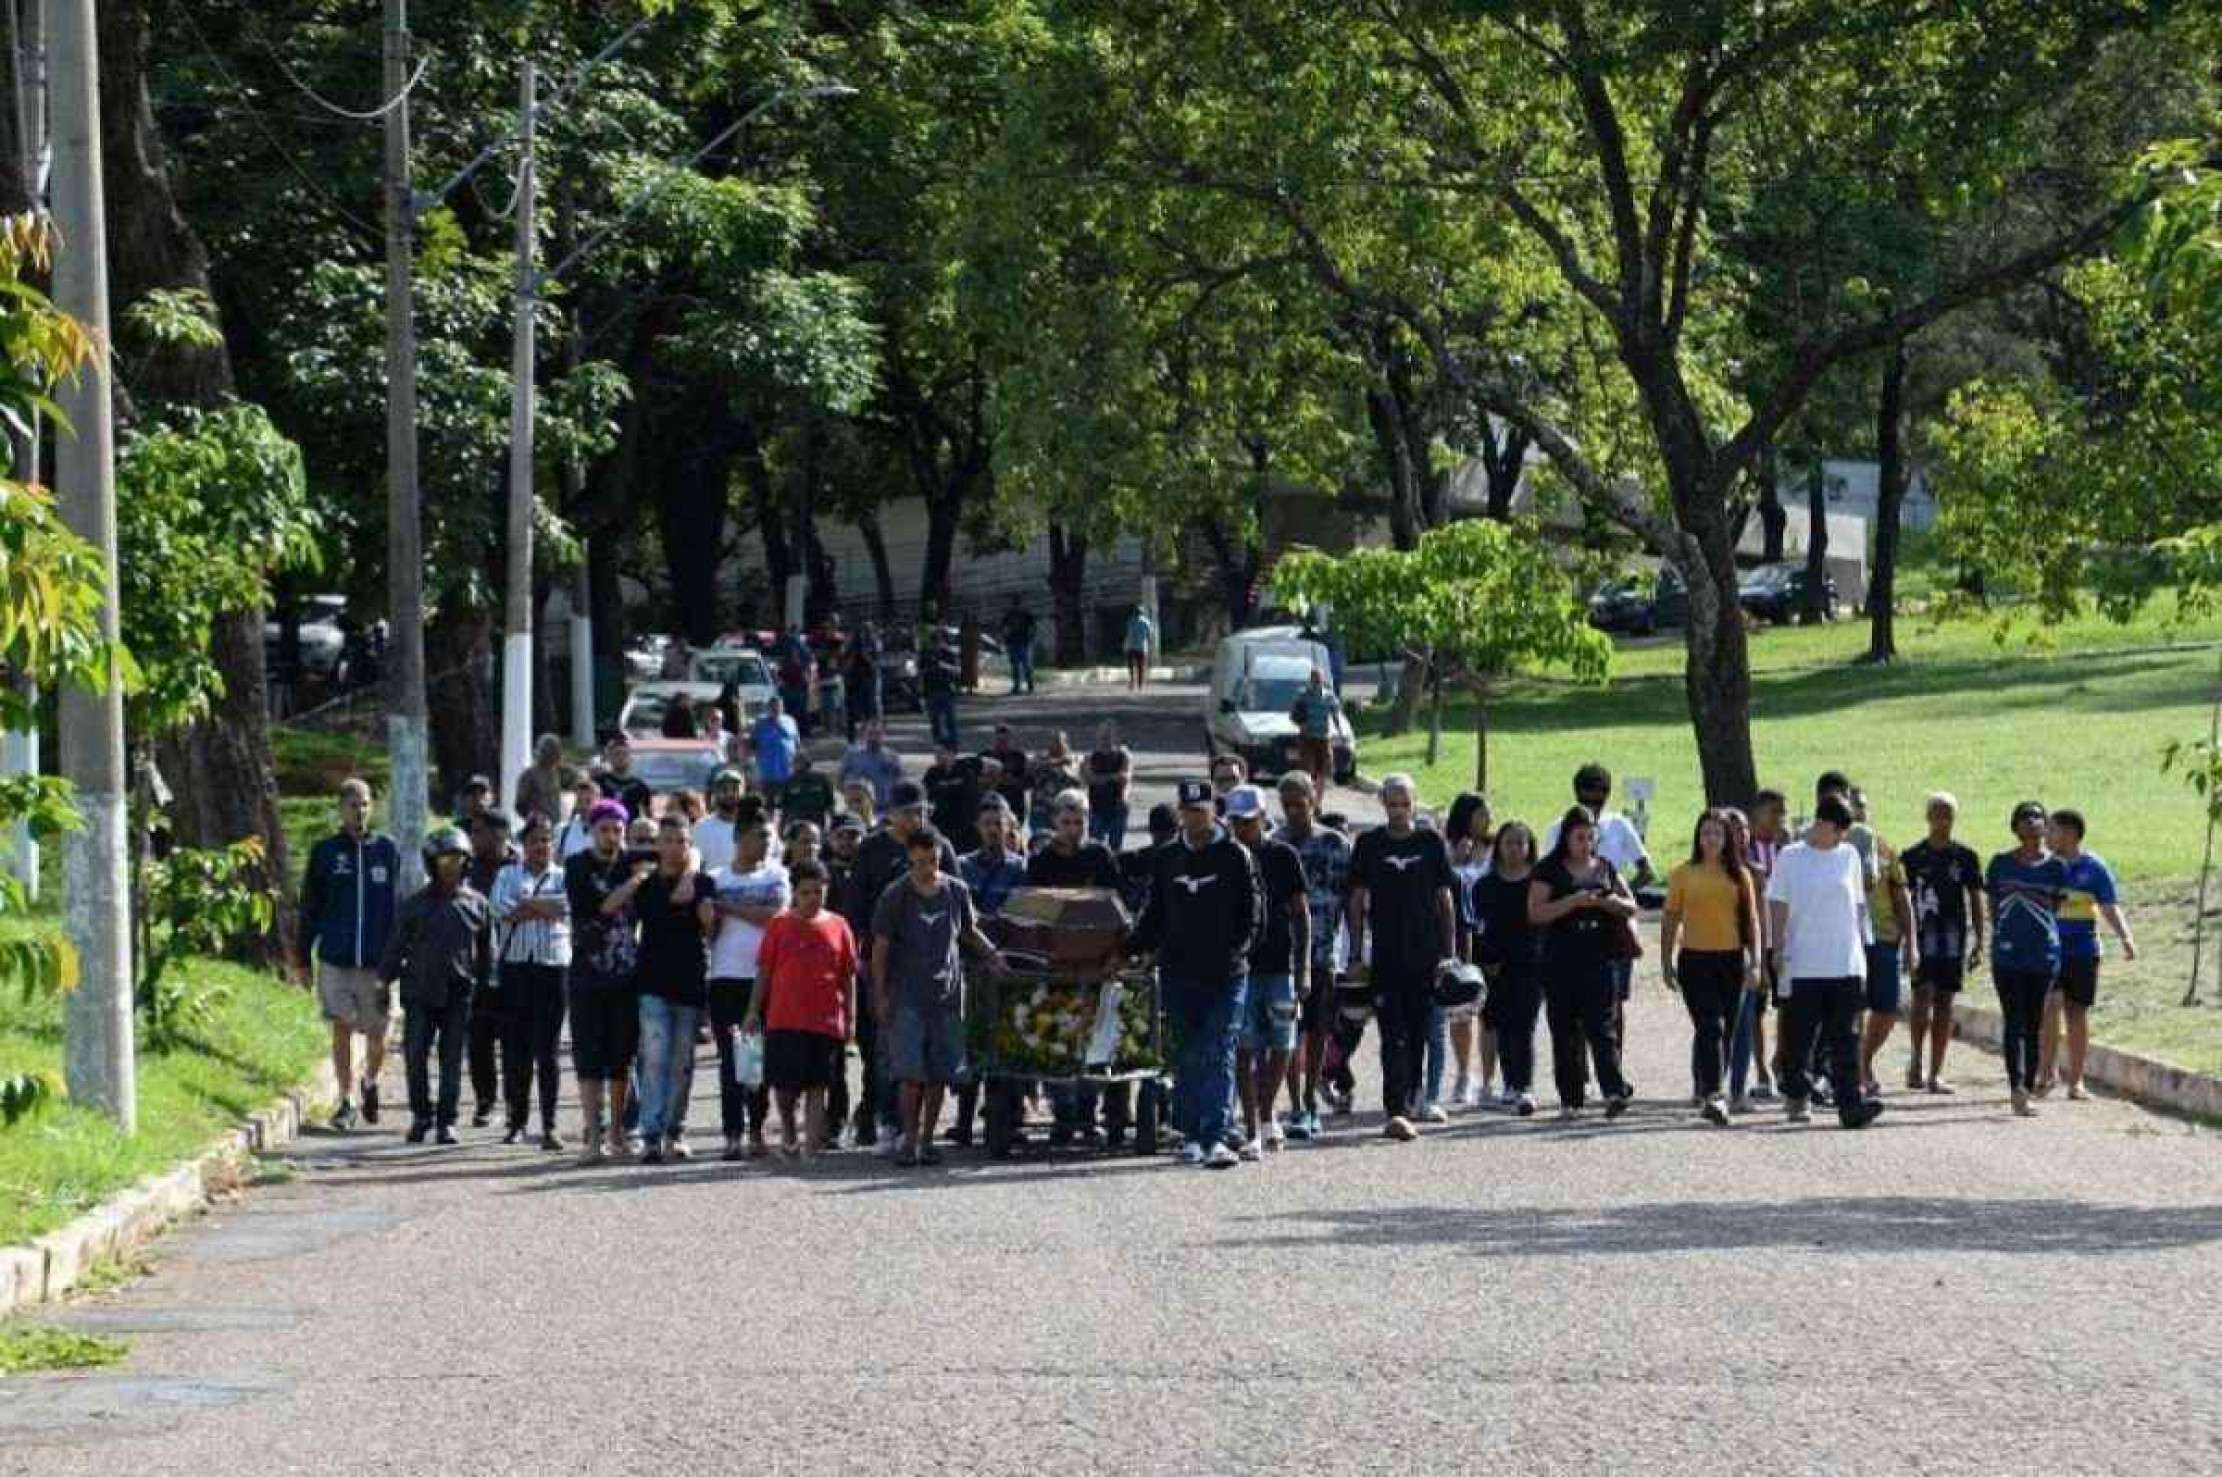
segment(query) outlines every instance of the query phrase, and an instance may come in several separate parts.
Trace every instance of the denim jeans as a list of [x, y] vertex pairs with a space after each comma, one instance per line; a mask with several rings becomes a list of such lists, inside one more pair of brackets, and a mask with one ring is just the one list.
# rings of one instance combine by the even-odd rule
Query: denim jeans
[[1022, 692], [1029, 693], [1035, 691], [1034, 668], [1034, 654], [1030, 648], [1014, 646], [1008, 653], [1012, 677], [1011, 693], [1015, 695]]
[[1205, 1146], [1224, 1141], [1231, 1127], [1230, 1104], [1235, 1082], [1236, 1026], [1246, 1002], [1247, 976], [1240, 975], [1218, 982], [1165, 974], [1161, 981], [1163, 1003], [1176, 1047], [1176, 1077], [1173, 1096], [1173, 1121], [1188, 1143]]
[[959, 745], [959, 730], [957, 716], [957, 701], [954, 693], [931, 693], [926, 696], [925, 701], [931, 735], [935, 744]]
[[1130, 811], [1126, 805], [1100, 807], [1090, 811], [1089, 830], [1091, 838], [1102, 842], [1115, 853], [1123, 851]]
[[655, 1146], [671, 1131], [679, 1115], [680, 1100], [688, 1085], [696, 1030], [702, 1012], [699, 1006], [678, 1004], [655, 994], [642, 994], [639, 1002], [641, 1029], [638, 1059], [638, 1085], [641, 1102], [640, 1131], [645, 1143]]
[[1450, 1055], [1449, 1015], [1441, 1005], [1430, 1004], [1427, 1024], [1424, 1105], [1430, 1106], [1441, 1104], [1446, 1070]]

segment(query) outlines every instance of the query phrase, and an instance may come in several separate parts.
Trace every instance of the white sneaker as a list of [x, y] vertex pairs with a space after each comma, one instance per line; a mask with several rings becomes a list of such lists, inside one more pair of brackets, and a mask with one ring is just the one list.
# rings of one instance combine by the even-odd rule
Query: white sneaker
[[901, 1134], [883, 1132], [875, 1148], [875, 1152], [880, 1159], [890, 1160], [900, 1157], [901, 1149]]
[[1237, 1151], [1238, 1158], [1245, 1162], [1259, 1162], [1263, 1156], [1258, 1139], [1246, 1139]]
[[[1233, 1167], [1245, 1157], [1221, 1142], [1214, 1145], [1202, 1161], [1207, 1168], [1216, 1169], [1224, 1169]], [[1250, 1156], [1254, 1156], [1255, 1150], [1246, 1144]]]
[[1182, 1164], [1190, 1166], [1201, 1166], [1205, 1161], [1205, 1153], [1199, 1144], [1191, 1142], [1183, 1145], [1178, 1156]]
[[1277, 1152], [1284, 1148], [1286, 1140], [1285, 1130], [1280, 1120], [1276, 1118], [1268, 1123], [1263, 1136], [1264, 1145], [1268, 1150]]
[[1456, 1079], [1451, 1100], [1461, 1107], [1471, 1107], [1477, 1105], [1479, 1100], [1479, 1087], [1467, 1076], [1461, 1075]]
[[1450, 1121], [1448, 1112], [1440, 1102], [1426, 1104], [1420, 1114], [1422, 1120], [1431, 1124], [1445, 1124]]

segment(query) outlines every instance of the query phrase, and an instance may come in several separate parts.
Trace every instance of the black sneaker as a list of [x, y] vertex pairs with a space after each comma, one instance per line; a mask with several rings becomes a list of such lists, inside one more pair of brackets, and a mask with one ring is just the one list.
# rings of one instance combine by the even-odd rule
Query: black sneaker
[[493, 1117], [494, 1109], [490, 1105], [480, 1104], [472, 1116], [472, 1127], [477, 1128], [482, 1128], [489, 1125]]
[[660, 1165], [663, 1161], [664, 1155], [660, 1144], [652, 1144], [644, 1148], [639, 1157], [639, 1162], [648, 1165]]
[[510, 1124], [507, 1129], [501, 1141], [504, 1146], [513, 1146], [519, 1144], [524, 1140], [526, 1131], [522, 1124]]
[[372, 1081], [366, 1081], [361, 1084], [361, 1116], [364, 1123], [374, 1125], [378, 1123], [380, 1114], [378, 1085]]
[[1885, 1110], [1885, 1104], [1879, 1100], [1869, 1099], [1862, 1101], [1855, 1106], [1840, 1113], [1840, 1124], [1847, 1129], [1864, 1129], [1881, 1116]]
[[406, 1141], [411, 1144], [420, 1144], [424, 1142], [431, 1132], [432, 1126], [429, 1121], [420, 1119], [412, 1122], [406, 1136]]
[[538, 1141], [539, 1148], [544, 1151], [559, 1152], [567, 1147], [566, 1142], [551, 1126], [542, 1132]]
[[453, 1146], [459, 1144], [460, 1140], [452, 1126], [443, 1124], [436, 1131], [433, 1141], [437, 1144], [443, 1146]]
[[1632, 1092], [1606, 1098], [1603, 1115], [1609, 1120], [1616, 1119], [1627, 1111], [1633, 1100]]
[[347, 1133], [357, 1124], [357, 1114], [354, 1105], [343, 1099], [330, 1118], [329, 1126], [332, 1131], [338, 1133]]

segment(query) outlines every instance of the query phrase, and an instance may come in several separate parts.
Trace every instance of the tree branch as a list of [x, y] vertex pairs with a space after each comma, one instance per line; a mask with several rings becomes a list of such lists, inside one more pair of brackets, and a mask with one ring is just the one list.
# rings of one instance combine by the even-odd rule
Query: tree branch
[[2158, 195], [2159, 185], [2151, 183], [2077, 227], [2005, 261], [1976, 272], [1895, 313], [1827, 336], [1803, 340], [1793, 352], [1791, 365], [1750, 418], [1722, 450], [1723, 465], [1739, 470], [1796, 410], [1825, 371], [1842, 360], [1871, 352], [1921, 329], [1960, 308], [2005, 293], [2101, 245]]

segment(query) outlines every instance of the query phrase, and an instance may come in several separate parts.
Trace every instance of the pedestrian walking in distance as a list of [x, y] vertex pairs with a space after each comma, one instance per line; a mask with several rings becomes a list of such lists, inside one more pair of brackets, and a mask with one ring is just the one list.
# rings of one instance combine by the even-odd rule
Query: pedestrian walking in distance
[[535, 1079], [539, 1087], [540, 1148], [554, 1152], [565, 1147], [555, 1129], [560, 1086], [558, 1050], [565, 1013], [565, 975], [570, 962], [569, 908], [564, 871], [554, 856], [554, 829], [547, 815], [534, 812], [523, 824], [521, 857], [497, 874], [490, 899], [495, 927], [496, 972], [507, 1007], [502, 1045], [503, 1093], [507, 1114], [505, 1144], [518, 1144], [526, 1136]]
[[1985, 880], [1993, 922], [1991, 968], [2003, 1018], [2003, 1047], [2008, 1073], [2012, 1111], [2019, 1116], [2035, 1116], [2033, 1099], [2040, 1065], [2040, 1037], [2045, 1004], [2060, 966], [2061, 950], [2057, 911], [2069, 883], [2066, 863], [2045, 848], [2049, 817], [2042, 803], [2027, 800], [2016, 806], [2009, 819], [2017, 846], [1994, 855], [1987, 864]]
[[[459, 831], [451, 827], [435, 831], [424, 843], [427, 884], [401, 904], [378, 969], [382, 982], [397, 987], [404, 1012], [404, 1055], [412, 1118], [407, 1141], [420, 1144], [431, 1134], [440, 1145], [454, 1145], [464, 1071], [465, 1042], [473, 996], [488, 983], [492, 967], [491, 914], [486, 898], [469, 885], [464, 872], [470, 849]], [[431, 1066], [436, 1054], [438, 1065], [437, 1098], [432, 1087]]]
[[359, 1086], [360, 1120], [374, 1125], [379, 1119], [379, 1087], [390, 1017], [390, 993], [379, 977], [379, 964], [397, 912], [400, 852], [392, 837], [370, 830], [372, 798], [368, 784], [350, 777], [338, 787], [338, 829], [310, 849], [300, 900], [299, 960], [304, 976], [312, 970], [320, 1008], [330, 1027], [332, 1064], [341, 1097], [330, 1124], [343, 1133], [357, 1124], [357, 1079], [354, 1072], [353, 1037], [360, 1032], [364, 1039], [363, 1070]]
[[1249, 956], [1247, 1000], [1238, 1046], [1238, 1085], [1244, 1120], [1244, 1141], [1239, 1153], [1247, 1160], [1282, 1148], [1286, 1137], [1275, 1108], [1294, 1053], [1302, 1007], [1315, 987], [1311, 977], [1311, 917], [1307, 882], [1300, 857], [1287, 841], [1267, 837], [1264, 792], [1246, 784], [1228, 796], [1227, 819], [1234, 838], [1251, 853], [1261, 888], [1261, 924]]
[[1562, 1120], [1576, 1118], [1586, 1102], [1585, 1046], [1610, 1120], [1621, 1116], [1633, 1100], [1633, 1090], [1623, 1076], [1615, 1013], [1619, 967], [1630, 955], [1620, 944], [1636, 911], [1634, 899], [1618, 870], [1597, 851], [1599, 830], [1591, 809], [1578, 804], [1553, 828], [1556, 839], [1529, 882], [1529, 921], [1544, 932], [1543, 970], [1546, 1014], [1552, 1041], [1554, 1076]]
[[1316, 794], [1324, 796], [1333, 777], [1332, 740], [1335, 722], [1342, 712], [1341, 700], [1329, 684], [1326, 672], [1315, 665], [1304, 689], [1300, 691], [1292, 704], [1289, 716], [1297, 729], [1299, 767], [1312, 778]]
[[1845, 1128], [1864, 1128], [1883, 1112], [1883, 1103], [1863, 1094], [1857, 1021], [1864, 1004], [1869, 880], [1860, 854], [1848, 843], [1854, 817], [1844, 797], [1832, 793], [1821, 796], [1805, 840], [1786, 847], [1778, 855], [1766, 889], [1778, 970], [1783, 982], [1783, 1086], [1787, 1121], [1808, 1122], [1814, 1088], [1810, 1066], [1818, 1044], [1826, 1059], [1839, 1121]]
[[1353, 943], [1367, 946], [1383, 1077], [1385, 1136], [1404, 1142], [1417, 1137], [1417, 1120], [1447, 1121], [1440, 1104], [1423, 1104], [1426, 1048], [1434, 1006], [1433, 981], [1439, 969], [1457, 962], [1455, 875], [1442, 834], [1416, 826], [1416, 788], [1408, 775], [1394, 774], [1384, 777], [1379, 791], [1386, 824], [1358, 836], [1353, 848], [1350, 877], [1349, 929]]
[[1963, 987], [1968, 961], [1982, 957], [1986, 922], [1983, 863], [1973, 850], [1953, 839], [1959, 804], [1950, 792], [1931, 793], [1925, 804], [1927, 836], [1900, 856], [1912, 904], [1917, 955], [1910, 1020], [1911, 1050], [1906, 1080], [1909, 1089], [1949, 1095], [1954, 1090], [1941, 1071], [1952, 1032], [1954, 999]]
[[1760, 930], [1756, 891], [1734, 828], [1726, 811], [1710, 810], [1697, 822], [1690, 859], [1671, 872], [1661, 934], [1661, 973], [1668, 988], [1679, 990], [1693, 1026], [1693, 1058], [1703, 1118], [1720, 1127], [1730, 1123], [1724, 1076], [1733, 1028], [1745, 991], [1760, 988]]
[[1327, 1052], [1340, 1024], [1337, 976], [1347, 956], [1345, 931], [1351, 856], [1350, 842], [1342, 833], [1318, 821], [1315, 789], [1308, 775], [1294, 772], [1282, 776], [1278, 786], [1284, 821], [1273, 836], [1294, 849], [1303, 870], [1310, 913], [1310, 993], [1302, 1001], [1298, 1055], [1290, 1065], [1289, 1088], [1293, 1106], [1286, 1137], [1299, 1142], [1313, 1141], [1321, 1131], [1319, 1105]]
[[1123, 641], [1123, 651], [1127, 665], [1129, 690], [1140, 691], [1147, 686], [1150, 662], [1157, 639], [1156, 627], [1142, 606], [1137, 603], [1129, 615]]
[[2097, 927], [2103, 918], [2119, 943], [2125, 960], [2134, 961], [2138, 951], [2119, 903], [2114, 873], [2101, 857], [2085, 849], [2086, 821], [2079, 811], [2064, 808], [2051, 813], [2047, 843], [2068, 874], [2057, 914], [2062, 960], [2045, 1010], [2038, 1096], [2051, 1092], [2065, 1023], [2067, 1096], [2071, 1100], [2085, 1099], [2084, 1068], [2088, 1047], [2088, 1013], [2096, 1004], [2102, 950]]
[[1537, 855], [1534, 833], [1525, 822], [1512, 820], [1498, 830], [1489, 852], [1489, 867], [1473, 882], [1470, 910], [1475, 933], [1474, 952], [1489, 983], [1484, 1020], [1496, 1039], [1507, 1104], [1519, 1117], [1533, 1116], [1534, 1031], [1542, 1002], [1542, 930], [1530, 920], [1529, 890]]

